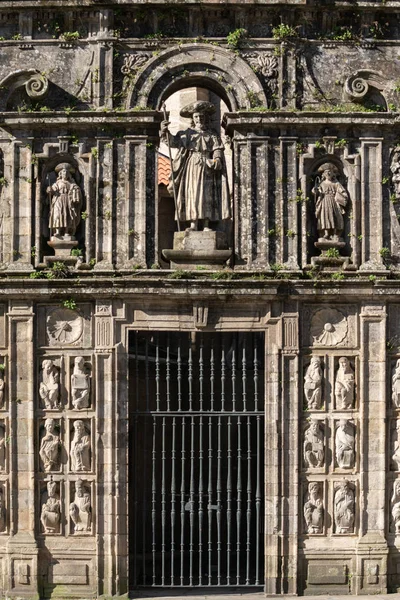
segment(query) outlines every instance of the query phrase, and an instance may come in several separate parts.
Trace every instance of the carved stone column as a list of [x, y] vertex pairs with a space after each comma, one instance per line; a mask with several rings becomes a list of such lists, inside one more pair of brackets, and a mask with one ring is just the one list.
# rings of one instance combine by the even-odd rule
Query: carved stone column
[[113, 140], [101, 138], [97, 144], [97, 188], [96, 192], [97, 200], [97, 208], [96, 213], [97, 217], [96, 244], [96, 261], [95, 270], [113, 270], [113, 246], [115, 239], [113, 228], [116, 218], [114, 211], [115, 204], [113, 197]]
[[277, 253], [277, 262], [283, 265], [286, 269], [293, 270], [299, 269], [299, 261], [298, 254], [300, 233], [299, 228], [297, 193], [297, 159], [296, 155], [297, 145], [297, 137], [283, 136], [280, 139], [280, 144], [279, 185], [277, 186], [280, 192], [280, 199], [278, 213], [275, 218], [279, 224], [279, 236], [277, 231], [275, 236], [279, 242], [279, 249]]

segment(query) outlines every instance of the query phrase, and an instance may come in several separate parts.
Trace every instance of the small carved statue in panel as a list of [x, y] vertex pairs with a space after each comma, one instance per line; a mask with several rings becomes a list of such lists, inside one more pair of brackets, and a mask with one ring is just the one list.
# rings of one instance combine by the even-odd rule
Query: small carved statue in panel
[[71, 445], [70, 458], [71, 456], [71, 467], [73, 471], [91, 471], [91, 446], [90, 437], [87, 433], [83, 420], [77, 420], [73, 423], [74, 433]]
[[307, 467], [315, 468], [323, 466], [324, 462], [324, 435], [318, 420], [311, 420], [309, 428], [305, 431], [303, 448], [304, 452], [304, 459]]
[[349, 361], [347, 357], [341, 357], [339, 360], [339, 368], [336, 375], [335, 388], [336, 408], [340, 410], [353, 408], [354, 398], [354, 384], [355, 380], [354, 373]]
[[44, 425], [45, 429], [45, 433], [41, 441], [39, 454], [42, 461], [44, 471], [47, 472], [58, 470], [60, 465], [60, 455], [61, 445], [60, 438], [55, 431], [55, 419], [47, 418]]
[[60, 408], [60, 395], [59, 374], [59, 370], [54, 365], [53, 361], [49, 359], [45, 359], [42, 363], [42, 380], [39, 389], [39, 394], [44, 403], [45, 409], [56, 409]]
[[69, 508], [70, 516], [74, 524], [74, 533], [91, 531], [92, 510], [91, 507], [91, 497], [90, 492], [86, 487], [81, 479], [78, 479], [75, 483], [75, 497]]
[[81, 217], [82, 194], [80, 188], [75, 181], [72, 175], [74, 171], [73, 167], [68, 163], [62, 163], [56, 166], [57, 179], [55, 183], [47, 188], [47, 192], [50, 198], [50, 206], [49, 227], [52, 239], [58, 239], [69, 240], [73, 239]]
[[5, 505], [4, 490], [0, 488], [0, 532], [2, 532], [6, 531], [7, 524], [6, 519], [6, 510]]
[[324, 512], [321, 488], [321, 484], [317, 482], [311, 482], [308, 486], [308, 493], [307, 500], [304, 505], [304, 516], [307, 528], [307, 532], [310, 534], [318, 534], [323, 532], [323, 524]]
[[6, 469], [6, 442], [5, 429], [2, 427], [0, 427], [0, 472], [4, 472]]
[[334, 164], [330, 163], [325, 163], [317, 170], [321, 175], [321, 180], [317, 177], [313, 191], [315, 198], [315, 213], [317, 220], [317, 228], [320, 241], [328, 240], [334, 242], [340, 242], [342, 233], [344, 228], [344, 221], [343, 217], [348, 200], [348, 194], [344, 187], [337, 181], [338, 170]]
[[41, 517], [41, 522], [44, 528], [44, 532], [50, 534], [59, 533], [60, 529], [61, 513], [61, 505], [59, 496], [57, 493], [57, 483], [51, 480], [47, 484], [47, 500], [42, 504]]
[[308, 409], [321, 409], [322, 391], [322, 376], [321, 361], [318, 356], [313, 356], [311, 360], [310, 364], [306, 372], [304, 382], [304, 392]]
[[396, 408], [400, 408], [400, 359], [398, 359], [396, 363], [396, 365], [393, 372], [392, 381], [392, 397], [393, 403]]
[[345, 469], [353, 468], [355, 463], [355, 434], [353, 425], [348, 421], [342, 418], [336, 431], [335, 440], [336, 455], [337, 463], [340, 468], [347, 468]]
[[399, 418], [396, 422], [396, 432], [394, 433], [393, 452], [392, 456], [392, 460], [394, 464], [394, 470], [399, 471], [400, 471], [400, 420]]
[[341, 482], [339, 487], [336, 489], [334, 499], [334, 508], [335, 532], [341, 534], [354, 532], [355, 511], [355, 501], [354, 492], [351, 488], [349, 483], [346, 479]]
[[395, 532], [396, 534], [400, 534], [400, 479], [396, 479], [393, 484], [393, 493], [391, 501], [391, 509], [394, 526]]
[[5, 384], [4, 377], [0, 376], [0, 408], [1, 410], [4, 406]]
[[85, 370], [85, 359], [82, 357], [76, 357], [75, 359], [73, 373], [71, 378], [72, 398], [72, 403], [75, 409], [79, 409], [88, 408], [90, 401], [90, 383], [89, 374]]

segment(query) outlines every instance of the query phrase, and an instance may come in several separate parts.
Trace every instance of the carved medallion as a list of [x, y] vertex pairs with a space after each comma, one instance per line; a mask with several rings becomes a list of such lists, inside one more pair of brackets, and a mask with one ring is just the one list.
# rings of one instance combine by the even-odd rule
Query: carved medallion
[[330, 309], [321, 309], [314, 314], [312, 318], [310, 331], [311, 335], [311, 343], [314, 345], [335, 346], [341, 343], [346, 338], [348, 327], [347, 319], [339, 310], [328, 308]]
[[46, 321], [46, 327], [48, 339], [50, 345], [63, 345], [76, 343], [81, 337], [83, 330], [83, 318], [76, 312], [66, 308], [55, 308], [48, 313]]

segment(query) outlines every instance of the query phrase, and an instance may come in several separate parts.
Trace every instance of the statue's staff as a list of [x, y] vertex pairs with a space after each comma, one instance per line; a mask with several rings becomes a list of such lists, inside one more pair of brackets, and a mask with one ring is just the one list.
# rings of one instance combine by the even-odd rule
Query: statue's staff
[[[178, 209], [177, 197], [176, 192], [175, 179], [172, 160], [172, 155], [171, 151], [169, 135], [169, 131], [167, 129], [167, 143], [171, 168], [172, 183], [175, 208], [176, 213], [176, 217], [178, 232], [180, 232], [180, 225]], [[167, 121], [166, 103], [163, 103], [163, 108], [164, 120]]]

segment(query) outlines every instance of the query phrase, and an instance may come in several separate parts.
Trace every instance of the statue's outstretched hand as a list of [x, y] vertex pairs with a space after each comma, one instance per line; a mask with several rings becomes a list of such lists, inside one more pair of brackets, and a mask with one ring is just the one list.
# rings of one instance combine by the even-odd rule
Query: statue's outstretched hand
[[170, 123], [169, 121], [165, 120], [164, 119], [161, 123], [160, 127], [160, 131], [162, 136], [168, 134], [168, 127]]

